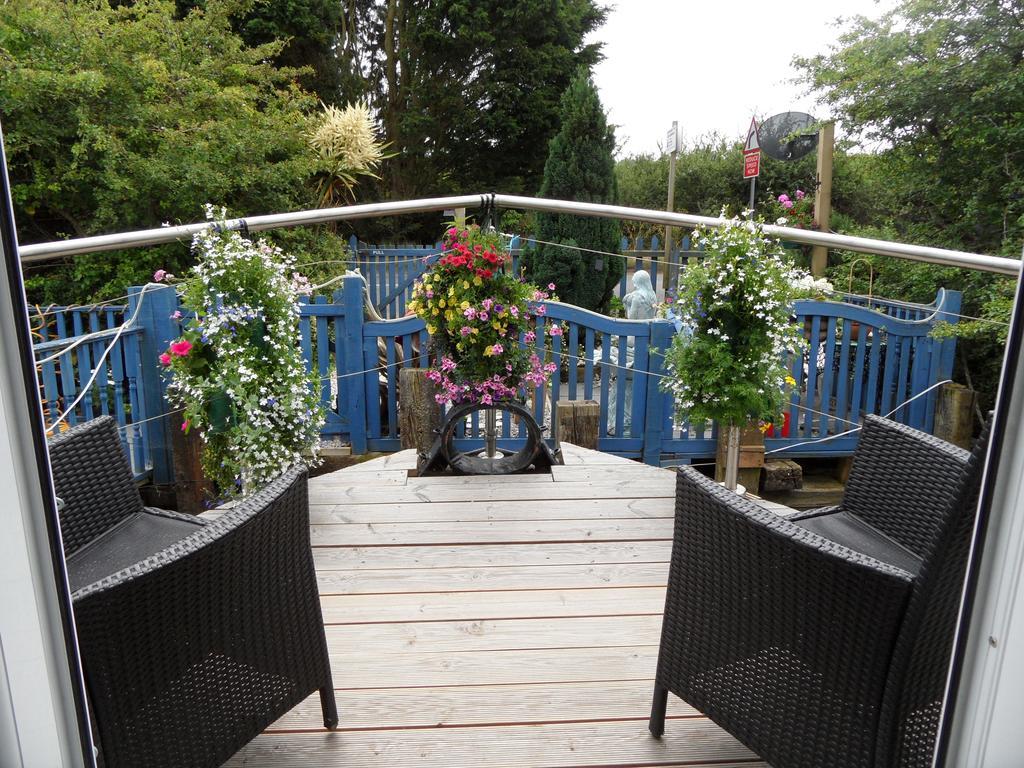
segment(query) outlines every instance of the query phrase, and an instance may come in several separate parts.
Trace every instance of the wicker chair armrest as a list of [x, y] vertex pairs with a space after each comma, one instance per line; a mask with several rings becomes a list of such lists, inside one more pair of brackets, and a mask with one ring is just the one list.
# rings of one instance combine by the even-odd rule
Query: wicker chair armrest
[[676, 515], [663, 641], [674, 634], [678, 648], [676, 667], [698, 673], [690, 664], [717, 666], [756, 656], [767, 648], [789, 648], [807, 661], [816, 674], [827, 677], [837, 661], [858, 665], [881, 687], [885, 677], [885, 666], [915, 577], [905, 571], [825, 539], [725, 489], [693, 469], [684, 466], [678, 474]]
[[841, 505], [826, 506], [798, 511], [796, 514], [788, 515], [786, 519], [791, 520], [803, 520], [834, 513], [842, 509]]
[[865, 421], [841, 504], [844, 510], [864, 520], [920, 557], [925, 557], [932, 547], [937, 530], [963, 482], [969, 456], [968, 452], [940, 439], [898, 423], [869, 415]]

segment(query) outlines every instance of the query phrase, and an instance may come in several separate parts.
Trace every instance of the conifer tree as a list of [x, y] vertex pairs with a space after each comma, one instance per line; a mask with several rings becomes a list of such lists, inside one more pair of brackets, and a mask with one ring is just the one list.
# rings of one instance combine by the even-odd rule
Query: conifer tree
[[[560, 300], [597, 311], [606, 310], [614, 289], [624, 271], [621, 257], [605, 254], [618, 252], [620, 229], [617, 221], [569, 214], [544, 214], [537, 215], [537, 236], [539, 240], [605, 253], [596, 253], [553, 245], [540, 244], [527, 260], [531, 280], [542, 286], [555, 283]], [[614, 148], [614, 129], [608, 123], [595, 86], [586, 70], [580, 70], [561, 99], [561, 128], [551, 141], [540, 193], [541, 197], [599, 203], [614, 204], [616, 196], [613, 152]]]

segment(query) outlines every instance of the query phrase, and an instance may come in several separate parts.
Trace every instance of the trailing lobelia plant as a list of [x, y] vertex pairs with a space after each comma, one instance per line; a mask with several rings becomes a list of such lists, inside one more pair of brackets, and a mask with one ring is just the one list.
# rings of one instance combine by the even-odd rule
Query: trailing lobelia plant
[[[261, 239], [254, 242], [237, 232], [205, 231], [196, 235], [191, 246], [198, 262], [179, 288], [182, 308], [193, 317], [185, 323], [182, 335], [160, 358], [172, 377], [167, 396], [173, 404], [184, 408], [183, 430], [199, 429], [204, 442], [202, 468], [223, 498], [250, 493], [293, 465], [314, 466], [324, 415], [302, 357], [298, 327], [298, 285], [292, 257]], [[208, 218], [213, 218], [212, 207], [207, 209]]]
[[668, 374], [661, 387], [674, 395], [677, 415], [695, 421], [714, 420], [724, 427], [742, 427], [751, 422], [770, 423], [781, 411], [794, 381], [785, 368], [785, 357], [799, 349], [803, 339], [791, 316], [794, 293], [792, 263], [777, 240], [765, 236], [760, 223], [747, 218], [733, 218], [719, 229], [698, 229], [693, 236], [706, 256], [699, 263], [691, 264], [682, 277], [676, 306], [685, 330], [676, 336], [666, 355]]
[[[535, 303], [549, 298], [554, 284], [544, 291], [505, 272], [508, 255], [502, 250], [499, 234], [486, 234], [475, 226], [464, 229], [449, 227], [443, 238], [444, 254], [415, 286], [410, 308], [425, 322], [438, 361], [428, 375], [439, 387], [437, 402], [453, 404], [476, 403], [487, 405], [520, 399], [520, 388], [527, 384], [539, 387], [555, 369], [554, 363], [545, 363], [527, 346], [535, 342], [534, 317], [545, 313], [544, 305]], [[559, 335], [563, 330], [556, 324], [547, 328], [550, 334]]]

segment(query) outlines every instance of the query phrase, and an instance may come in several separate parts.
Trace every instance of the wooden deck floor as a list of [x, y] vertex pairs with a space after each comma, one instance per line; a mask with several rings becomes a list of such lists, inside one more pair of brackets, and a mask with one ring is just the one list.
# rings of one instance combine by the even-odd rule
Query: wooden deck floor
[[322, 730], [318, 698], [310, 698], [243, 749], [228, 765], [276, 768], [285, 766], [362, 768], [543, 766], [611, 768], [615, 766], [766, 766], [761, 760], [704, 717], [672, 696], [665, 737], [659, 741], [648, 735], [647, 724], [670, 547], [674, 486], [672, 473], [607, 455], [566, 446], [566, 465], [547, 475], [500, 478], [408, 478], [414, 452], [406, 451], [313, 479], [310, 483], [312, 536], [341, 724], [335, 733]]

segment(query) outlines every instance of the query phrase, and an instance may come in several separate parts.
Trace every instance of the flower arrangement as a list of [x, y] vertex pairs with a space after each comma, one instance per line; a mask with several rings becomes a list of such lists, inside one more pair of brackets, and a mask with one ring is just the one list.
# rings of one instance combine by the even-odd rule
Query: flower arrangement
[[183, 308], [193, 316], [184, 326], [182, 335], [159, 359], [172, 376], [167, 395], [173, 404], [184, 408], [183, 430], [200, 429], [204, 443], [203, 465], [207, 478], [213, 480], [223, 498], [261, 486], [292, 465], [314, 466], [324, 416], [302, 358], [299, 344], [297, 290], [293, 258], [261, 239], [255, 242], [237, 233], [205, 231], [194, 237], [192, 247], [198, 262], [179, 289]]
[[[555, 369], [554, 363], [544, 363], [537, 353], [526, 348], [537, 340], [533, 325], [534, 317], [545, 313], [545, 305], [535, 303], [549, 298], [555, 286], [550, 284], [547, 292], [514, 277], [504, 270], [508, 256], [503, 252], [499, 234], [484, 234], [478, 227], [460, 228], [454, 226], [447, 229], [443, 237], [444, 254], [415, 286], [410, 307], [425, 322], [438, 361], [428, 375], [439, 387], [437, 402], [453, 404], [478, 403], [489, 405], [519, 398], [520, 389], [527, 384], [539, 387]], [[561, 335], [561, 326], [554, 324], [547, 329], [551, 335]]]
[[807, 194], [802, 189], [796, 189], [792, 197], [785, 193], [769, 199], [766, 208], [766, 215], [768, 219], [780, 225], [803, 229], [813, 229], [818, 225], [814, 219], [814, 206], [813, 197]]
[[833, 295], [835, 291], [833, 284], [825, 278], [815, 278], [807, 272], [800, 270], [794, 270], [791, 279], [794, 299], [804, 299], [829, 300]]
[[720, 229], [697, 229], [693, 238], [707, 254], [702, 261], [689, 267], [682, 278], [675, 310], [690, 333], [678, 333], [666, 355], [668, 375], [661, 387], [674, 395], [678, 415], [695, 421], [714, 420], [725, 426], [740, 427], [751, 421], [771, 422], [781, 410], [790, 387], [795, 384], [783, 364], [785, 353], [797, 350], [802, 336], [790, 317], [793, 297], [792, 264], [778, 241], [765, 236], [760, 223], [748, 218], [732, 218]]

